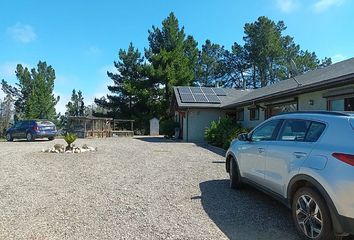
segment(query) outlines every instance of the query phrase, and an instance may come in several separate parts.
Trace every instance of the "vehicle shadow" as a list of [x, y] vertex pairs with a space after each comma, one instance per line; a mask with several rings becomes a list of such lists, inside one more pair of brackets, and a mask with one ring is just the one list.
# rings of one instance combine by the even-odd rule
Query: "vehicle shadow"
[[32, 141], [28, 141], [24, 139], [16, 139], [12, 141], [15, 142], [49, 142], [54, 140], [44, 139], [36, 139]]
[[[248, 239], [301, 239], [297, 233], [293, 224], [290, 210], [280, 203], [261, 192], [248, 186], [241, 190], [230, 190], [228, 180], [212, 180], [200, 183], [201, 196], [200, 197], [202, 205], [205, 211], [218, 227], [229, 239], [235, 239], [239, 240]], [[199, 196], [194, 196], [190, 199], [199, 199]]]

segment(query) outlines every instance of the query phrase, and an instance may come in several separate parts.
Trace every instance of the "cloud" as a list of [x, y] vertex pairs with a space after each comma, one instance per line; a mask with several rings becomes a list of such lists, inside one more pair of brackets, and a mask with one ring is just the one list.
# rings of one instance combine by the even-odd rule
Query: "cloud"
[[317, 0], [317, 1], [313, 6], [315, 11], [318, 12], [322, 12], [332, 7], [337, 7], [341, 6], [344, 2], [344, 0]]
[[30, 25], [25, 25], [20, 23], [16, 23], [15, 25], [8, 28], [7, 31], [7, 32], [15, 41], [23, 43], [28, 43], [33, 41], [36, 40], [37, 36], [32, 26]]
[[289, 13], [294, 11], [298, 8], [299, 4], [298, 0], [276, 0], [276, 4], [279, 9], [283, 12], [285, 13]]
[[349, 58], [341, 54], [337, 54], [331, 57], [333, 63], [339, 62], [344, 60]]

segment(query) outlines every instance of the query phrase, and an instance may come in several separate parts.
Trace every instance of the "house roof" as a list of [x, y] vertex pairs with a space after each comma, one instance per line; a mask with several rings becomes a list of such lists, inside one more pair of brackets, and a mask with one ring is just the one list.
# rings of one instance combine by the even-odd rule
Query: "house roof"
[[[174, 88], [174, 96], [179, 108], [213, 108], [217, 109], [222, 107], [233, 103], [235, 99], [238, 99], [243, 96], [248, 94], [248, 93], [253, 90], [243, 90], [227, 88], [223, 88], [223, 89], [225, 93], [224, 97], [219, 95], [218, 98], [220, 99], [220, 103], [211, 103], [203, 102], [205, 103], [198, 102], [186, 103], [181, 101], [180, 95], [179, 93], [179, 89], [184, 88], [186, 87], [178, 86]], [[199, 87], [188, 87], [191, 89], [201, 88]]]
[[301, 75], [295, 77], [296, 81], [292, 78], [284, 80], [272, 85], [254, 90], [243, 96], [239, 98], [235, 98], [232, 103], [223, 106], [223, 108], [230, 108], [243, 105], [250, 104], [254, 102], [267, 100], [284, 96], [290, 96], [293, 94], [297, 94], [318, 89], [325, 87], [329, 87], [337, 84], [350, 81], [354, 83], [354, 58], [350, 58], [350, 59], [330, 65], [324, 68], [313, 70]]
[[179, 108], [220, 108], [227, 109], [250, 104], [257, 102], [280, 98], [286, 96], [290, 97], [302, 93], [326, 88], [347, 83], [354, 83], [354, 57], [331, 65], [326, 67], [306, 72], [306, 73], [295, 77], [296, 80], [290, 78], [276, 83], [272, 85], [257, 89], [249, 89], [245, 90], [235, 89], [223, 88], [227, 96], [218, 96], [221, 102], [220, 104], [210, 103], [182, 103], [178, 90], [179, 87], [175, 87], [174, 90], [175, 98]]

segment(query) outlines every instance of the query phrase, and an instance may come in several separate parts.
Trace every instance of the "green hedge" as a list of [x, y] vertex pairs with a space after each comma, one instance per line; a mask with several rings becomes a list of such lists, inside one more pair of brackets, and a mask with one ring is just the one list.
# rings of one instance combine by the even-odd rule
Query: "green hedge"
[[239, 124], [235, 123], [232, 119], [228, 118], [222, 118], [221, 120], [215, 121], [212, 122], [210, 128], [207, 128], [204, 133], [205, 139], [209, 144], [226, 149], [230, 146], [231, 141], [237, 137], [240, 133], [244, 133], [249, 131], [248, 130], [244, 128]]

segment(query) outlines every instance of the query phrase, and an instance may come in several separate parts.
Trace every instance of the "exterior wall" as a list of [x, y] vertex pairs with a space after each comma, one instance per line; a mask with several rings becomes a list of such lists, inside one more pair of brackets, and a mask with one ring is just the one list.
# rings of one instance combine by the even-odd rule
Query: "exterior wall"
[[[318, 91], [310, 93], [302, 94], [298, 96], [298, 107], [300, 111], [313, 110], [327, 110], [327, 99], [323, 97], [323, 94], [329, 92], [327, 91], [331, 91], [340, 90], [340, 89], [354, 87], [354, 85], [348, 85], [344, 87], [333, 88], [321, 91]], [[313, 105], [310, 105], [308, 101], [313, 100]]]
[[[244, 107], [244, 120], [239, 122], [243, 127], [248, 128], [253, 128], [257, 126], [258, 124], [262, 123], [265, 119], [265, 113], [266, 115], [265, 109], [260, 108], [259, 111], [259, 120], [250, 120], [250, 112], [249, 107], [251, 107], [252, 106], [248, 106]], [[258, 104], [262, 107], [264, 107], [264, 104], [262, 103], [260, 104]]]
[[184, 141], [193, 142], [204, 142], [204, 132], [207, 127], [210, 127], [211, 122], [225, 116], [225, 115], [221, 110], [217, 109], [190, 109], [186, 115], [186, 116], [183, 121], [184, 126], [183, 135], [183, 139]]

